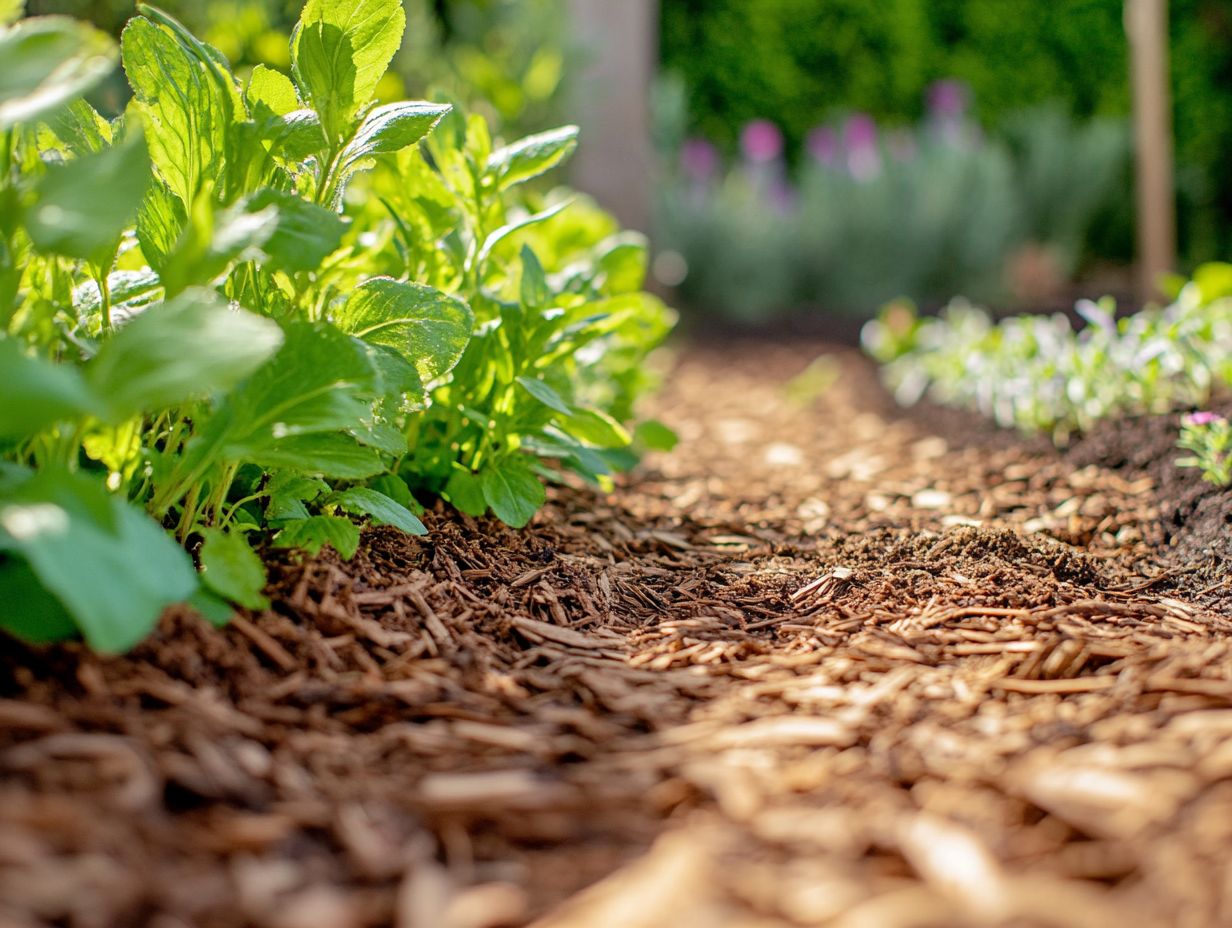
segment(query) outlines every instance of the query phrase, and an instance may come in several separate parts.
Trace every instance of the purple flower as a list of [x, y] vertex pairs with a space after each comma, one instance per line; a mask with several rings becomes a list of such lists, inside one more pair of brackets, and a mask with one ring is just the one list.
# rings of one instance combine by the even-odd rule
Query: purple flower
[[877, 125], [870, 115], [862, 113], [857, 113], [849, 117], [844, 128], [844, 144], [849, 153], [876, 148], [878, 135]]
[[687, 176], [696, 182], [708, 182], [716, 176], [720, 166], [720, 158], [715, 146], [704, 138], [690, 138], [683, 144], [680, 155], [681, 167]]
[[819, 126], [810, 131], [806, 140], [806, 148], [810, 156], [819, 163], [829, 166], [836, 164], [839, 148], [839, 143], [837, 134], [833, 128], [826, 126]]
[[956, 120], [962, 118], [967, 110], [970, 96], [967, 86], [958, 80], [948, 79], [935, 82], [927, 91], [927, 105], [930, 112], [936, 117], [946, 120]]
[[748, 161], [759, 164], [774, 161], [782, 155], [784, 144], [783, 135], [776, 125], [767, 120], [754, 120], [746, 125], [741, 135], [741, 146], [743, 154]]
[[859, 181], [869, 180], [878, 174], [881, 168], [881, 156], [878, 144], [878, 131], [875, 121], [867, 114], [858, 113], [851, 116], [847, 121], [844, 128], [844, 146], [846, 150], [847, 167], [852, 177]]
[[1205, 426], [1225, 421], [1223, 416], [1211, 411], [1200, 411], [1189, 414], [1184, 417], [1184, 424], [1192, 426]]

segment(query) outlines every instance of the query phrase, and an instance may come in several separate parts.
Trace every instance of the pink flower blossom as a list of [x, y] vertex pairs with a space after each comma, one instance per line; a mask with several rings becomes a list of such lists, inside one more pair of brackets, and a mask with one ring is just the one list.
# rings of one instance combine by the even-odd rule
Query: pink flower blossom
[[849, 117], [844, 128], [844, 145], [850, 153], [876, 147], [878, 136], [877, 126], [872, 117], [864, 113], [856, 113]]
[[741, 138], [741, 148], [746, 160], [758, 164], [772, 162], [781, 156], [784, 146], [783, 134], [774, 123], [764, 119], [751, 121], [744, 128]]
[[846, 150], [847, 167], [852, 177], [859, 181], [866, 181], [876, 176], [881, 171], [881, 156], [878, 144], [878, 131], [875, 121], [868, 114], [856, 113], [849, 118], [844, 128], [844, 146]]
[[839, 148], [839, 143], [837, 134], [833, 128], [826, 126], [820, 126], [811, 130], [806, 139], [806, 147], [810, 156], [819, 163], [829, 166], [836, 164]]
[[1184, 421], [1186, 425], [1197, 426], [1211, 425], [1225, 421], [1223, 416], [1211, 411], [1200, 411], [1189, 414], [1184, 417]]
[[969, 102], [969, 91], [964, 83], [951, 79], [936, 81], [929, 89], [927, 95], [927, 105], [933, 115], [944, 120], [960, 120], [966, 113]]
[[718, 173], [720, 166], [719, 153], [713, 144], [702, 138], [689, 138], [682, 146], [680, 156], [681, 167], [686, 175], [694, 181], [705, 182], [712, 180]]

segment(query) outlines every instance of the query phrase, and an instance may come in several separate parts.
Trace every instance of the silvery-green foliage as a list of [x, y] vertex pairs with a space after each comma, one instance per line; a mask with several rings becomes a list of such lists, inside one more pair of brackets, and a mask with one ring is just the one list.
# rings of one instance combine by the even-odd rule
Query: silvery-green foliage
[[926, 396], [942, 404], [978, 410], [1003, 426], [1030, 432], [1049, 432], [1060, 442], [1102, 419], [1123, 415], [1167, 412], [1202, 405], [1218, 382], [1226, 382], [1232, 370], [1232, 266], [1213, 264], [1202, 268], [1167, 307], [1151, 308], [1117, 319], [1112, 300], [1082, 301], [1075, 308], [1086, 324], [1075, 330], [1066, 316], [1020, 315], [997, 320], [962, 300], [953, 302], [936, 317], [921, 318], [901, 303], [894, 304], [864, 328], [862, 339], [867, 351], [883, 364], [883, 376], [899, 401], [908, 406]]

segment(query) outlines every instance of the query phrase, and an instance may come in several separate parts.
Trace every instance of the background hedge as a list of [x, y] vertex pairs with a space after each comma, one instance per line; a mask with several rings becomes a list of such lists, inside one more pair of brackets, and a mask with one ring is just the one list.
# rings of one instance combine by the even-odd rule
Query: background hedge
[[[723, 145], [733, 147], [741, 126], [752, 118], [771, 118], [783, 127], [790, 148], [797, 151], [809, 129], [836, 112], [859, 109], [885, 120], [909, 122], [920, 115], [927, 85], [943, 77], [959, 77], [972, 88], [976, 110], [985, 125], [993, 128], [1015, 112], [1046, 101], [1060, 101], [1076, 116], [1128, 116], [1130, 104], [1123, 0], [1068, 0], [1064, 3], [1041, 3], [1036, 0], [778, 0], [662, 0], [662, 42], [664, 67], [685, 78], [692, 129]], [[1227, 0], [1170, 0], [1170, 15], [1182, 248], [1188, 260], [1196, 261], [1232, 255], [1232, 176], [1225, 159], [1232, 150], [1232, 3]]]

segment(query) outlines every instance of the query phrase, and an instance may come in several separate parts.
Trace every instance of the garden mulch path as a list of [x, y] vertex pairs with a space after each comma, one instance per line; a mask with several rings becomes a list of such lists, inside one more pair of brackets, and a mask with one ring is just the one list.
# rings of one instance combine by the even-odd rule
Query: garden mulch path
[[1224, 499], [1165, 467], [1167, 424], [1120, 423], [1063, 454], [936, 410], [909, 417], [890, 409], [865, 363], [840, 352], [840, 380], [808, 404], [786, 400], [784, 386], [821, 348], [752, 344], [685, 351], [655, 404], [683, 441], [608, 496], [563, 488], [525, 533], [434, 511], [426, 540], [373, 530], [356, 560], [274, 561], [272, 609], [216, 631], [188, 615], [170, 615], [151, 642], [125, 658], [99, 659], [74, 646], [32, 651], [6, 641], [0, 660], [0, 925], [312, 928], [701, 928], [1220, 925], [1232, 924], [1232, 628], [1223, 569]]

